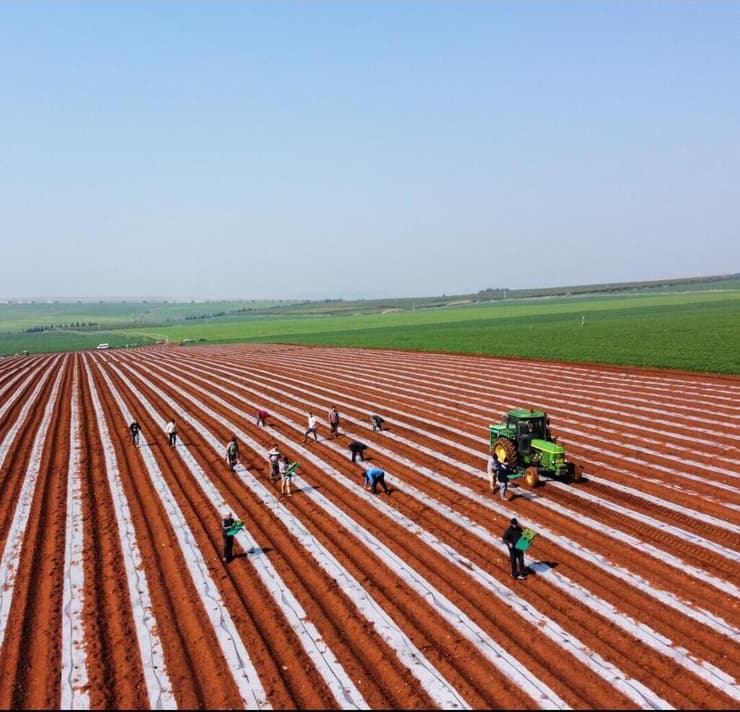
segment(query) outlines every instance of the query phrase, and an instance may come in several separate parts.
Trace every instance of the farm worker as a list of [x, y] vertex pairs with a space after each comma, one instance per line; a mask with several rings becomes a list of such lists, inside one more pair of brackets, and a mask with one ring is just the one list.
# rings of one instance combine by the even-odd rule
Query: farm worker
[[171, 447], [176, 445], [178, 428], [176, 423], [174, 419], [169, 420], [165, 427], [165, 431], [168, 437], [168, 441]]
[[227, 444], [225, 456], [230, 470], [233, 472], [237, 464], [239, 457], [239, 448], [236, 437], [233, 435]]
[[222, 519], [223, 547], [223, 553], [222, 558], [225, 563], [229, 563], [233, 558], [233, 545], [234, 535], [227, 533], [236, 522], [231, 513], [229, 513]]
[[279, 466], [281, 478], [281, 493], [291, 497], [291, 484], [292, 478], [298, 466], [297, 462], [291, 463], [288, 456], [284, 455], [279, 462]]
[[266, 421], [269, 416], [269, 414], [266, 410], [262, 409], [258, 409], [256, 415], [257, 415], [256, 424], [259, 426], [266, 426]]
[[370, 417], [372, 422], [373, 432], [378, 431], [382, 431], [382, 426], [385, 421], [382, 417], [376, 414], [372, 414]]
[[367, 445], [357, 440], [353, 440], [348, 446], [351, 453], [351, 460], [354, 464], [356, 461], [357, 456], [359, 456], [361, 462], [365, 460], [364, 453], [367, 448]]
[[129, 428], [131, 437], [131, 441], [133, 445], [138, 446], [139, 442], [140, 424], [135, 420], [130, 423]]
[[495, 464], [497, 472], [497, 478], [500, 490], [500, 496], [502, 500], [507, 500], [507, 491], [509, 479], [509, 467], [503, 462], [498, 462], [497, 457]]
[[497, 480], [496, 477], [498, 469], [498, 459], [493, 450], [492, 449], [487, 462], [487, 475], [488, 473], [490, 491], [494, 493], [494, 484]]
[[515, 546], [522, 536], [523, 530], [516, 518], [512, 518], [509, 527], [504, 531], [503, 540], [507, 546], [509, 551], [511, 566], [511, 574], [513, 578], [520, 580], [526, 580], [524, 560], [524, 551]]
[[279, 463], [281, 456], [279, 446], [276, 442], [267, 454], [270, 472], [270, 478], [271, 482], [276, 481], [279, 475]]
[[378, 484], [382, 485], [383, 489], [386, 494], [390, 494], [391, 490], [387, 485], [385, 481], [385, 473], [381, 468], [373, 467], [366, 471], [363, 478], [363, 485], [365, 489], [369, 489], [374, 494], [379, 494], [377, 490]]
[[336, 405], [335, 407], [334, 405], [330, 410], [328, 414], [328, 418], [330, 429], [330, 437], [335, 438], [338, 434], [339, 420], [340, 420]]
[[308, 425], [307, 429], [304, 434], [304, 439], [303, 443], [306, 444], [309, 435], [313, 434], [315, 441], [318, 441], [317, 429], [318, 427], [318, 419], [313, 413], [309, 412], [307, 421]]

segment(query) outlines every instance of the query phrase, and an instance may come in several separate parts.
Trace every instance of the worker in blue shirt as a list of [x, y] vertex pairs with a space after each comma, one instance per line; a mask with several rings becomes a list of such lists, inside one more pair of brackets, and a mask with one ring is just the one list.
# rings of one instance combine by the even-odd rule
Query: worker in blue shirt
[[385, 493], [389, 495], [391, 491], [385, 481], [385, 472], [380, 468], [374, 467], [365, 471], [363, 479], [363, 485], [365, 489], [369, 489], [374, 494], [379, 494], [377, 490], [379, 484], [382, 486]]

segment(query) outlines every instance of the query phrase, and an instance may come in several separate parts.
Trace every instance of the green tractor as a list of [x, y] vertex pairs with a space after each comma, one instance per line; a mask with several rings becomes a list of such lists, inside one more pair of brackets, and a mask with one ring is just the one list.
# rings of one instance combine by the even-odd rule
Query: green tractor
[[536, 487], [539, 483], [541, 474], [573, 482], [582, 480], [582, 466], [566, 459], [565, 449], [556, 443], [556, 438], [551, 435], [547, 414], [543, 411], [524, 409], [513, 409], [507, 413], [502, 423], [490, 426], [490, 444], [491, 452], [496, 455], [499, 461], [507, 465], [510, 471], [509, 480], [517, 479], [523, 477], [528, 487]]

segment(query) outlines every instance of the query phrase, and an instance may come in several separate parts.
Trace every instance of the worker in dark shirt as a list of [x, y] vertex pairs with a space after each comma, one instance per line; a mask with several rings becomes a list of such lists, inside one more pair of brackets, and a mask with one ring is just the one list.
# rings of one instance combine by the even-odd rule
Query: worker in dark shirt
[[382, 431], [383, 427], [384, 419], [380, 416], [376, 414], [373, 414], [369, 417], [371, 418], [373, 431]]
[[522, 537], [523, 529], [519, 524], [516, 518], [512, 518], [509, 527], [504, 531], [503, 540], [509, 550], [512, 578], [522, 580], [526, 579], [524, 560], [524, 552], [516, 546]]
[[509, 481], [509, 469], [505, 462], [499, 462], [496, 469], [497, 473], [496, 475], [500, 490], [500, 498], [503, 500], [507, 500], [507, 492]]
[[367, 449], [367, 445], [357, 440], [353, 440], [348, 446], [351, 453], [351, 461], [356, 463], [356, 459], [359, 455], [360, 461], [364, 461], [366, 459], [364, 455], [365, 450]]
[[236, 523], [236, 521], [231, 513], [229, 513], [222, 519], [223, 545], [223, 561], [228, 564], [233, 558], [233, 547], [234, 535], [229, 533], [231, 529]]
[[137, 447], [139, 443], [139, 434], [141, 429], [139, 423], [135, 420], [130, 423], [129, 428], [130, 433], [131, 437], [131, 443]]

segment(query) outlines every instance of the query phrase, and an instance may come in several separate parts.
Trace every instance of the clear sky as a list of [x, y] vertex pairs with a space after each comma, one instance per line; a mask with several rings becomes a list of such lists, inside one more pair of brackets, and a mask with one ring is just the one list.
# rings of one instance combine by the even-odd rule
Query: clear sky
[[740, 271], [740, 3], [732, 0], [539, 0], [389, 0], [65, 1], [5, 0], [0, 3], [0, 297], [138, 297], [241, 299], [347, 299], [470, 293], [487, 288], [525, 288], [727, 274]]

